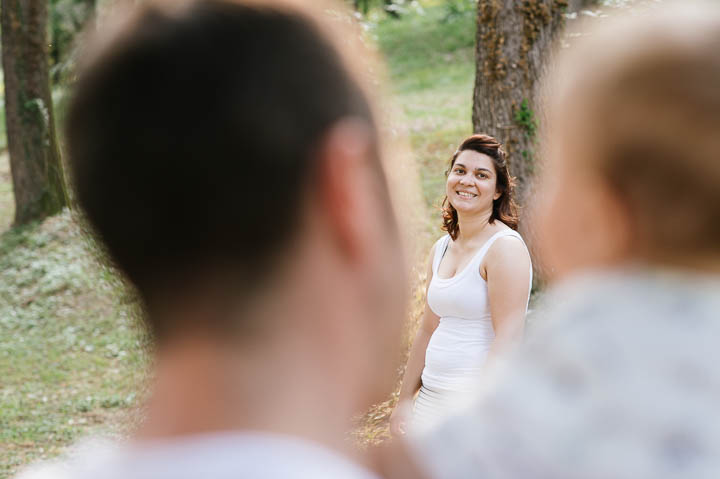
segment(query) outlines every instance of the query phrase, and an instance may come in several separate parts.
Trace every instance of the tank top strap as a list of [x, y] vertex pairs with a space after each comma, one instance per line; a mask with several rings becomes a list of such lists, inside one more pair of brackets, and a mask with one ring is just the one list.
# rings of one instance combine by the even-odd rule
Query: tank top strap
[[436, 275], [440, 263], [447, 250], [449, 243], [450, 239], [450, 235], [445, 235], [438, 240], [435, 244], [434, 254], [432, 266], [433, 275]]
[[521, 236], [517, 231], [510, 229], [506, 230], [502, 230], [492, 235], [478, 251], [471, 261], [471, 268], [477, 269], [484, 258], [487, 252], [497, 239], [508, 236], [512, 236], [517, 238], [525, 244]]

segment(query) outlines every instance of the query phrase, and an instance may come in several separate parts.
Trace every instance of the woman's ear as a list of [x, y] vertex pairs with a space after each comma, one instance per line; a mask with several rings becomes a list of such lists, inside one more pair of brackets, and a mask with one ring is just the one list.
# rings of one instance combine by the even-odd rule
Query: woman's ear
[[496, 190], [493, 199], [494, 201], [498, 199], [503, 195], [503, 191], [496, 188]]

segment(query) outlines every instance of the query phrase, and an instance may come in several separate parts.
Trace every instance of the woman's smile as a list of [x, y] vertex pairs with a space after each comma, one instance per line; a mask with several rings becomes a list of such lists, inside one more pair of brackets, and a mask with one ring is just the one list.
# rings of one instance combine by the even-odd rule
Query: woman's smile
[[456, 190], [456, 194], [461, 198], [470, 199], [477, 197], [478, 195], [474, 193], [467, 191]]

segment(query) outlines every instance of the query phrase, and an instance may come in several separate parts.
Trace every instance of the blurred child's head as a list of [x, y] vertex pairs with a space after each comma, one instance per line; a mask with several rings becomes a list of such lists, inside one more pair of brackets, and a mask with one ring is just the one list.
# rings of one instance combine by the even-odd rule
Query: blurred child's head
[[542, 254], [547, 267], [559, 275], [580, 269], [610, 266], [630, 262], [695, 269], [720, 269], [720, 54], [720, 9], [710, 4], [689, 2], [659, 6], [656, 11], [629, 17], [605, 19], [559, 55], [559, 61], [546, 87], [550, 100], [547, 129], [547, 156], [538, 209]]

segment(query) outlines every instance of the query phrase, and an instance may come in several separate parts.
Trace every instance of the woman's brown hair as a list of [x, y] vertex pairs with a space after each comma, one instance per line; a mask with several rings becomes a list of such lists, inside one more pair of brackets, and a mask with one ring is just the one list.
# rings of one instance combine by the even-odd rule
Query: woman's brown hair
[[[492, 223], [497, 219], [516, 231], [518, 229], [518, 222], [517, 205], [513, 198], [515, 179], [509, 173], [506, 158], [506, 154], [500, 142], [492, 136], [481, 134], [474, 134], [464, 140], [453, 155], [446, 176], [454, 165], [455, 161], [462, 151], [471, 150], [485, 155], [491, 158], [496, 172], [496, 188], [502, 195], [493, 202], [493, 210], [489, 222]], [[446, 195], [443, 201], [442, 206], [443, 225], [442, 229], [448, 232], [452, 239], [456, 240], [460, 232], [457, 212]]]

